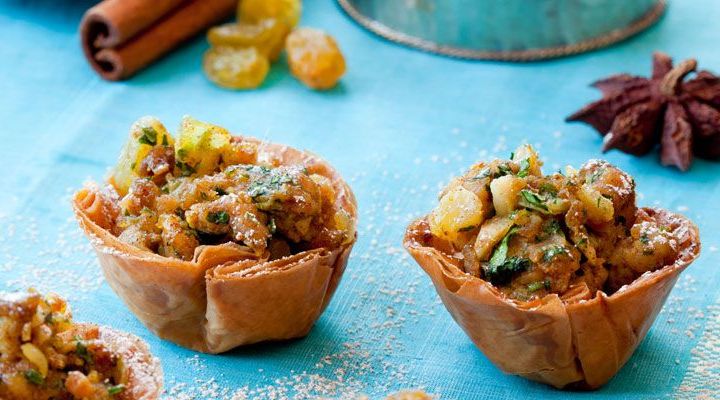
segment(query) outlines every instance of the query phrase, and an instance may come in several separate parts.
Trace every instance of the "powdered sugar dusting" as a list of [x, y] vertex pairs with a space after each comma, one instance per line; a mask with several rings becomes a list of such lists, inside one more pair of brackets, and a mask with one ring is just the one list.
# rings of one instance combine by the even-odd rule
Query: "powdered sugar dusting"
[[720, 381], [717, 376], [720, 376], [720, 303], [708, 307], [708, 320], [703, 333], [699, 341], [699, 345], [691, 351], [692, 356], [688, 368], [687, 372], [675, 395], [676, 399], [716, 399], [720, 391]]
[[[101, 287], [104, 281], [91, 247], [78, 227], [75, 218], [69, 218], [60, 223], [53, 223], [57, 228], [50, 228], [44, 224], [41, 228], [35, 217], [30, 217], [21, 215], [11, 216], [2, 215], [0, 219], [0, 271], [12, 272], [13, 278], [0, 283], [0, 290], [13, 291], [24, 291], [31, 286], [42, 292], [58, 292], [71, 301], [86, 298]], [[70, 204], [64, 198], [62, 204]]]

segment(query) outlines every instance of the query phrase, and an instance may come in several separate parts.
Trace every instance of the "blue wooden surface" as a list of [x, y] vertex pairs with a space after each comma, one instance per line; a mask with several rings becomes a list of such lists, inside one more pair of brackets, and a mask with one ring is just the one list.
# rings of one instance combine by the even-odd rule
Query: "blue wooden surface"
[[[476, 160], [506, 155], [523, 140], [537, 145], [549, 170], [600, 156], [600, 138], [588, 127], [564, 124], [563, 117], [599, 95], [586, 85], [594, 79], [619, 71], [648, 74], [652, 50], [664, 50], [678, 59], [697, 55], [701, 67], [719, 71], [720, 9], [715, 0], [672, 0], [666, 18], [648, 32], [613, 48], [571, 58], [532, 64], [475, 63], [438, 57], [391, 45], [356, 27], [328, 0], [306, 1], [303, 24], [324, 28], [336, 36], [346, 55], [349, 69], [340, 86], [326, 94], [309, 91], [292, 78], [282, 63], [275, 66], [262, 89], [250, 93], [220, 90], [207, 82], [200, 71], [200, 58], [207, 44], [199, 38], [125, 83], [106, 83], [94, 75], [82, 58], [75, 26], [88, 2], [5, 0], [0, 5], [0, 157], [4, 169], [0, 182], [0, 290], [16, 290], [31, 286], [69, 296], [77, 318], [123, 328], [145, 338], [163, 362], [170, 398], [231, 398], [231, 392], [261, 398], [303, 397], [313, 383], [329, 398], [362, 391], [374, 398], [390, 390], [419, 386], [448, 399], [589, 396], [585, 393], [565, 393], [501, 373], [476, 349], [446, 313], [428, 279], [400, 248], [405, 224], [432, 208], [439, 187]], [[199, 355], [153, 337], [131, 314], [103, 281], [94, 257], [71, 217], [68, 196], [88, 178], [101, 179], [115, 160], [131, 122], [143, 114], [157, 115], [174, 131], [184, 113], [223, 125], [231, 130], [315, 151], [336, 166], [353, 186], [360, 205], [360, 237], [336, 297], [307, 338], [284, 343], [251, 346], [218, 356]], [[704, 249], [701, 258], [683, 274], [668, 303], [640, 348], [614, 380], [593, 395], [625, 398], [718, 397], [720, 315], [716, 266], [719, 212], [718, 164], [698, 160], [686, 174], [659, 166], [656, 153], [638, 159], [612, 151], [604, 156], [636, 177], [641, 203], [684, 212], [700, 225]]]

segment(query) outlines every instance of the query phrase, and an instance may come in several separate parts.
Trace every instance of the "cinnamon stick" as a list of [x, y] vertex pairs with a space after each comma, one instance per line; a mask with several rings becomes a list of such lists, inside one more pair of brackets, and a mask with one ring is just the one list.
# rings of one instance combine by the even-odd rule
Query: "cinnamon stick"
[[87, 11], [81, 21], [80, 30], [83, 50], [92, 68], [106, 80], [120, 80], [128, 78], [182, 43], [214, 24], [232, 15], [235, 9], [237, 0], [105, 0]]

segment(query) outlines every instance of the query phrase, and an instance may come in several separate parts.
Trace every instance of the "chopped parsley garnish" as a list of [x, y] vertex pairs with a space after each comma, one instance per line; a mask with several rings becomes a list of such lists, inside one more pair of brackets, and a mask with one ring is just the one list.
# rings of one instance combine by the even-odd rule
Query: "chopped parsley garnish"
[[285, 184], [295, 184], [295, 177], [291, 175], [291, 172], [283, 169], [278, 169], [268, 170], [266, 169], [263, 174], [250, 184], [247, 191], [248, 195], [254, 200], [260, 197], [272, 194], [280, 191]]
[[489, 168], [483, 168], [478, 174], [472, 178], [470, 179], [475, 180], [481, 180], [486, 178], [490, 176], [491, 174], [491, 172]]
[[167, 135], [163, 135], [162, 145], [164, 146], [168, 146], [169, 144], [168, 137]]
[[543, 213], [550, 214], [547, 205], [543, 202], [545, 201], [542, 197], [535, 193], [528, 190], [524, 189], [520, 191], [520, 198], [519, 205], [529, 209], [538, 211]]
[[87, 347], [84, 343], [81, 338], [77, 337], [76, 338], [76, 348], [75, 352], [77, 356], [84, 360], [87, 364], [92, 364], [92, 358], [89, 352]]
[[509, 283], [514, 275], [525, 271], [530, 267], [531, 263], [530, 259], [519, 257], [512, 257], [502, 262], [504, 263], [495, 266], [489, 265], [484, 268], [485, 277], [494, 285], [503, 285]]
[[509, 241], [511, 238], [519, 229], [517, 226], [512, 226], [503, 238], [500, 243], [495, 249], [489, 261], [490, 265], [496, 266], [504, 263], [507, 257]]
[[541, 242], [549, 238], [562, 230], [561, 226], [559, 221], [555, 219], [551, 219], [544, 223], [542, 228], [542, 232], [535, 237], [535, 242]]
[[520, 169], [518, 173], [517, 174], [518, 177], [526, 177], [529, 175], [530, 165], [529, 159], [523, 159], [520, 163]]
[[508, 232], [495, 249], [488, 263], [483, 266], [485, 278], [490, 281], [493, 285], [503, 285], [509, 283], [513, 276], [518, 273], [525, 271], [530, 267], [530, 260], [525, 258], [517, 257], [507, 257], [509, 239], [518, 231], [519, 227], [513, 226]]
[[512, 152], [511, 151], [509, 159], [512, 160], [514, 160], [515, 154], [516, 153]]
[[112, 396], [115, 395], [122, 393], [125, 389], [126, 388], [125, 385], [121, 384], [117, 384], [119, 385], [110, 386], [108, 389], [108, 394]]
[[24, 372], [24, 374], [25, 378], [31, 383], [35, 385], [41, 385], [44, 383], [44, 379], [42, 375], [37, 371], [33, 369], [30, 369]]
[[498, 171], [494, 174], [494, 178], [496, 178], [507, 175], [512, 175], [513, 173], [512, 169], [506, 164], [502, 164], [498, 166]]
[[139, 143], [154, 146], [157, 144], [157, 132], [154, 128], [150, 127], [142, 127], [142, 136], [138, 139]]
[[527, 288], [529, 292], [535, 292], [541, 289], [550, 290], [551, 286], [551, 282], [548, 278], [543, 281], [539, 281], [533, 282], [527, 285]]
[[223, 225], [228, 223], [229, 221], [229, 216], [227, 212], [225, 211], [218, 211], [216, 212], [212, 212], [208, 213], [206, 218], [208, 222], [215, 224]]
[[177, 163], [176, 161], [176, 167], [180, 170], [181, 176], [189, 176], [195, 173], [196, 173], [196, 168], [189, 164], [190, 163], [182, 162], [178, 161]]
[[540, 186], [540, 193], [542, 194], [546, 194], [554, 197], [557, 196], [558, 192], [557, 188], [553, 185], [549, 183], [542, 183]]
[[561, 231], [561, 226], [559, 221], [554, 219], [549, 221], [544, 225], [543, 229], [545, 233], [552, 234], [557, 233]]
[[604, 168], [600, 168], [592, 172], [587, 181], [591, 184], [595, 182], [599, 179], [601, 178], [605, 171], [605, 169]]
[[641, 243], [645, 245], [650, 244], [650, 240], [647, 234], [646, 233], [642, 233], [639, 239]]
[[546, 263], [550, 261], [557, 256], [562, 254], [566, 254], [567, 252], [565, 248], [561, 246], [552, 246], [552, 247], [545, 249], [543, 253], [543, 259]]

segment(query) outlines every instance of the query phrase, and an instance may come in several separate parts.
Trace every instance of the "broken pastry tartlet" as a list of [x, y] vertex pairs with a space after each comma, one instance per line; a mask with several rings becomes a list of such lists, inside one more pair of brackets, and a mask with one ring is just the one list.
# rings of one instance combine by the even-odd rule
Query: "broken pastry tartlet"
[[94, 246], [108, 283], [143, 323], [158, 336], [199, 351], [217, 353], [245, 344], [305, 336], [326, 306], [339, 282], [355, 239], [356, 203], [350, 188], [330, 166], [316, 156], [281, 145], [264, 143], [252, 138], [231, 136], [224, 128], [185, 117], [175, 140], [157, 119], [145, 116], [132, 126], [129, 139], [107, 185], [101, 188], [91, 184], [75, 194], [73, 204], [78, 220]]
[[73, 400], [153, 400], [159, 398], [162, 386], [162, 371], [159, 361], [150, 354], [146, 345], [135, 336], [90, 324], [73, 322], [69, 308], [63, 299], [55, 295], [43, 296], [31, 290], [23, 294], [0, 294], [0, 398], [8, 400], [25, 400], [30, 399], [45, 400], [60, 399]]
[[508, 159], [473, 165], [467, 173], [451, 182], [440, 195], [439, 205], [426, 217], [413, 222], [406, 231], [404, 245], [430, 277], [446, 307], [456, 321], [490, 360], [504, 371], [558, 387], [597, 388], [610, 380], [629, 358], [647, 332], [681, 272], [698, 256], [700, 249], [698, 230], [694, 224], [682, 216], [658, 209], [635, 207], [635, 181], [624, 172], [604, 161], [591, 160], [577, 170], [570, 168], [564, 173], [543, 175], [537, 153], [529, 146], [522, 146]]

